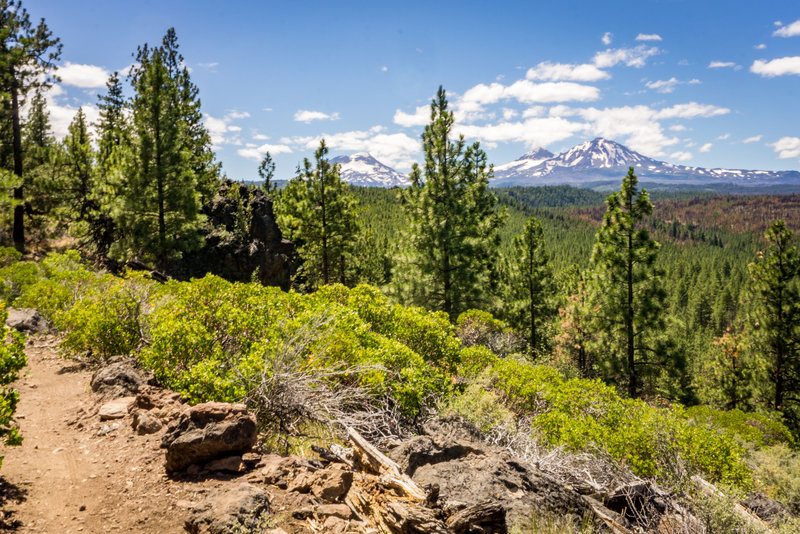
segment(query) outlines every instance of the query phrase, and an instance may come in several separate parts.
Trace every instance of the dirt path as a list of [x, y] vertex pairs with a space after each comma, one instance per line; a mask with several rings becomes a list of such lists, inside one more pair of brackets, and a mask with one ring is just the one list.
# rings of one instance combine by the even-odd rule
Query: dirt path
[[0, 493], [3, 515], [0, 528], [20, 532], [182, 532], [187, 508], [212, 486], [220, 484], [217, 480], [183, 482], [167, 479], [162, 466], [164, 452], [158, 449], [162, 432], [148, 436], [137, 436], [130, 427], [130, 416], [117, 421], [101, 422], [96, 415], [99, 399], [89, 391], [90, 371], [73, 369], [74, 363], [61, 359], [56, 352], [57, 340], [51, 336], [30, 338], [26, 347], [29, 363], [15, 387], [21, 394], [16, 416], [25, 442], [19, 447], [1, 447], [5, 457], [0, 473]]

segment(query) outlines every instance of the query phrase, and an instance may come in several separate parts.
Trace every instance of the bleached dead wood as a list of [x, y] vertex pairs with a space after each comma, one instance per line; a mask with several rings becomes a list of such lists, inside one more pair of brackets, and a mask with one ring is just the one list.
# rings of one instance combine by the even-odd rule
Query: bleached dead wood
[[[768, 534], [772, 532], [768, 525], [741, 505], [737, 503], [733, 503], [733, 511], [743, 519], [750, 526], [761, 532]], [[692, 480], [696, 488], [709, 497], [723, 498], [726, 496], [715, 486], [697, 475], [693, 475]]]

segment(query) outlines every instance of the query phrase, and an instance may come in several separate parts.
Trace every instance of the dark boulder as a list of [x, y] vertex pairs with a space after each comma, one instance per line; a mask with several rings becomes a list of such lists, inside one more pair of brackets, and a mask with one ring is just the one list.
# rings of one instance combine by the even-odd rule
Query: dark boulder
[[176, 422], [170, 424], [162, 440], [161, 447], [166, 449], [166, 472], [180, 471], [194, 464], [202, 464], [214, 460], [236, 455], [241, 455], [249, 451], [256, 442], [257, 430], [255, 419], [247, 411], [245, 405], [214, 402], [195, 405], [182, 413]]
[[297, 267], [297, 259], [294, 245], [283, 237], [275, 219], [272, 199], [260, 189], [226, 180], [221, 182], [218, 192], [201, 210], [208, 220], [208, 228], [202, 232], [206, 243], [201, 249], [184, 255], [181, 260], [170, 263], [166, 273], [178, 279], [187, 279], [211, 273], [231, 281], [250, 282], [254, 276], [263, 284], [288, 289]]

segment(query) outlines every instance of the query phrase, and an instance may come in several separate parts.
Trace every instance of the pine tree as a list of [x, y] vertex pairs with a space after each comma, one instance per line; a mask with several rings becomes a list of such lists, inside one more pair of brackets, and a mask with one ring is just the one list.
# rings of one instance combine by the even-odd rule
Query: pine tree
[[281, 194], [275, 208], [278, 223], [283, 233], [297, 245], [303, 264], [299, 272], [308, 288], [315, 288], [321, 285], [338, 282], [347, 285], [353, 285], [354, 281], [350, 274], [353, 248], [358, 234], [358, 228], [356, 215], [357, 201], [348, 191], [348, 186], [341, 179], [338, 167], [327, 159], [328, 149], [323, 139], [315, 152], [313, 165], [306, 157], [296, 177], [291, 180]]
[[68, 135], [64, 138], [66, 185], [73, 219], [79, 221], [87, 221], [97, 208], [92, 197], [94, 187], [93, 182], [93, 164], [94, 156], [85, 115], [80, 107], [68, 129]]
[[526, 224], [522, 234], [515, 237], [514, 241], [513, 256], [509, 264], [508, 283], [509, 297], [506, 301], [513, 326], [528, 333], [528, 340], [533, 356], [539, 354], [546, 346], [544, 332], [553, 315], [553, 308], [551, 304], [553, 290], [552, 283], [552, 275], [544, 245], [544, 239], [541, 221], [532, 217]]
[[22, 137], [21, 111], [25, 97], [31, 89], [47, 87], [57, 78], [51, 73], [61, 55], [61, 45], [58, 38], [54, 37], [43, 19], [35, 26], [31, 23], [29, 15], [18, 0], [0, 0], [0, 98], [3, 102], [2, 108], [6, 113], [3, 118], [5, 135], [10, 134], [10, 162], [17, 181], [13, 194], [15, 200], [12, 235], [15, 247], [22, 252], [25, 247], [25, 189], [27, 184], [24, 172]]
[[262, 181], [262, 188], [266, 194], [271, 194], [275, 191], [276, 187], [273, 181], [274, 177], [275, 165], [270, 153], [266, 152], [265, 156], [260, 163], [258, 169], [258, 174]]
[[29, 230], [40, 229], [44, 226], [45, 217], [51, 215], [60, 206], [64, 204], [65, 188], [63, 173], [63, 149], [58, 144], [52, 131], [46, 100], [40, 88], [36, 87], [29, 103], [27, 116], [23, 126], [23, 134], [22, 143], [24, 156], [23, 161], [26, 191], [24, 205], [26, 215], [29, 221]]
[[201, 225], [199, 182], [206, 179], [197, 175], [197, 147], [191, 122], [187, 119], [184, 93], [187, 73], [174, 67], [182, 61], [176, 54], [173, 32], [168, 32], [161, 47], [151, 48], [147, 45], [140, 47], [137, 54], [137, 66], [131, 74], [134, 95], [131, 102], [132, 126], [131, 156], [124, 162], [123, 177], [118, 204], [114, 211], [115, 221], [120, 231], [120, 240], [112, 246], [111, 254], [123, 259], [133, 256], [155, 261], [160, 269], [166, 269], [168, 260], [199, 247], [203, 243], [198, 231]]
[[398, 259], [395, 275], [399, 299], [446, 312], [452, 320], [468, 308], [481, 306], [487, 299], [496, 277], [492, 277], [497, 252], [498, 230], [506, 214], [498, 209], [496, 197], [487, 187], [493, 169], [487, 166], [486, 156], [477, 142], [466, 148], [463, 136], [454, 142], [451, 138], [454, 117], [448, 106], [445, 91], [440, 87], [431, 105], [431, 121], [422, 134], [423, 149], [425, 154], [424, 169], [415, 164], [410, 176], [411, 184], [403, 193], [402, 199], [409, 226], [402, 239], [408, 246]]
[[98, 163], [103, 164], [108, 161], [116, 150], [127, 142], [129, 137], [129, 126], [125, 116], [126, 102], [123, 92], [123, 87], [118, 73], [114, 72], [106, 83], [107, 93], [98, 97], [98, 104], [100, 119], [97, 125], [98, 141]]
[[601, 332], [606, 360], [606, 377], [612, 379], [619, 373], [627, 384], [627, 392], [632, 397], [638, 397], [642, 388], [642, 375], [656, 366], [664, 365], [665, 348], [656, 337], [665, 328], [664, 309], [665, 292], [661, 281], [662, 271], [654, 264], [660, 245], [650, 237], [648, 231], [642, 224], [644, 218], [652, 213], [652, 207], [646, 191], [637, 189], [638, 181], [632, 166], [623, 180], [621, 190], [607, 197], [607, 210], [592, 253], [593, 274], [592, 302], [596, 312], [596, 327]]
[[771, 225], [765, 236], [769, 246], [765, 252], [759, 252], [757, 260], [749, 265], [750, 283], [747, 293], [748, 311], [751, 350], [764, 355], [771, 381], [771, 408], [785, 412], [797, 430], [800, 401], [800, 255], [793, 241], [793, 232], [786, 227], [784, 221], [778, 220]]

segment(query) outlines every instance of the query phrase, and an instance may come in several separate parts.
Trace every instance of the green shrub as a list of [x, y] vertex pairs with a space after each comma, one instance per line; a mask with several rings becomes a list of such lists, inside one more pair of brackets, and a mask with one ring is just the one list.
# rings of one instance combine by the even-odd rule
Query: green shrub
[[789, 429], [778, 419], [766, 414], [746, 412], [736, 409], [728, 411], [720, 410], [704, 406], [694, 406], [686, 409], [686, 415], [690, 423], [697, 426], [706, 426], [716, 431], [728, 433], [743, 441], [756, 447], [760, 447], [783, 443], [790, 445], [794, 445], [794, 439]]
[[4, 247], [0, 246], [0, 268], [10, 265], [19, 261], [22, 255], [21, 253], [14, 248], [10, 247]]
[[[5, 445], [10, 446], [21, 445], [22, 439], [16, 426], [12, 426], [12, 420], [19, 398], [18, 392], [6, 386], [18, 379], [19, 371], [26, 365], [27, 361], [24, 350], [23, 336], [16, 332], [9, 332], [5, 325], [5, 321], [7, 317], [7, 312], [4, 304], [0, 302], [0, 437]], [[2, 466], [2, 457], [0, 457], [0, 466]]]
[[117, 278], [110, 275], [105, 275], [95, 278], [90, 289], [86, 290], [75, 302], [73, 306], [57, 316], [56, 325], [66, 333], [61, 345], [68, 353], [85, 355], [91, 358], [103, 360], [115, 355], [130, 354], [140, 345], [145, 329], [144, 319], [150, 298], [155, 289], [154, 282], [148, 279], [143, 274], [129, 274], [127, 278]]
[[31, 262], [16, 262], [0, 269], [0, 296], [7, 306], [13, 306], [17, 298], [25, 292], [30, 287], [36, 284], [42, 274], [42, 271], [38, 264]]
[[800, 454], [785, 444], [778, 444], [754, 451], [749, 458], [753, 468], [753, 475], [758, 489], [768, 496], [781, 502], [795, 515], [800, 515]]
[[516, 331], [489, 313], [479, 310], [471, 309], [460, 314], [456, 322], [456, 331], [463, 344], [468, 347], [478, 345], [485, 346], [500, 356], [506, 356], [516, 352], [522, 352], [525, 348], [525, 341]]

